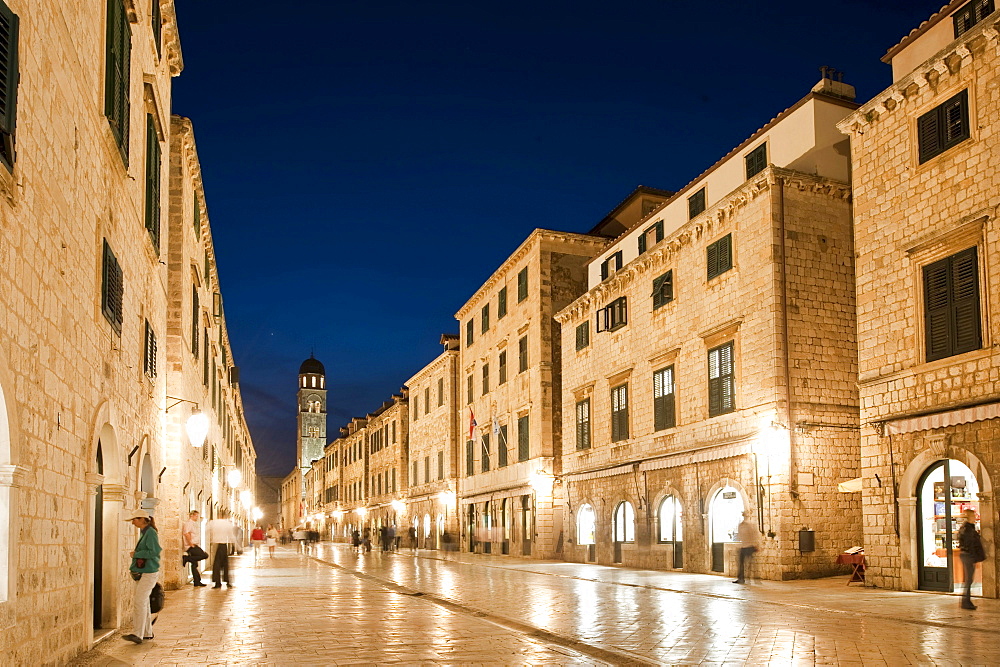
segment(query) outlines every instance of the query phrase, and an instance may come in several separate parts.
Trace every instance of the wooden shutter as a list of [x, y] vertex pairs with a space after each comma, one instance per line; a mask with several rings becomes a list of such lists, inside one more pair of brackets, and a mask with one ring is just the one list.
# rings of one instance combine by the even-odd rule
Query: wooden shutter
[[19, 19], [4, 3], [0, 1], [0, 136], [0, 155], [10, 167], [14, 164], [13, 137], [16, 121], [16, 102], [19, 77], [18, 46]]
[[145, 322], [145, 333], [144, 337], [145, 341], [144, 350], [144, 370], [147, 376], [151, 378], [155, 378], [157, 373], [157, 346], [155, 334], [147, 319]]
[[[644, 233], [638, 237], [638, 252], [641, 256], [647, 249], [646, 234]], [[602, 273], [603, 275], [603, 264], [602, 266]], [[602, 275], [602, 281], [605, 277]]]
[[192, 351], [195, 358], [197, 359], [199, 355], [199, 332], [200, 328], [199, 315], [200, 311], [199, 296], [197, 286], [193, 286], [192, 291]]
[[675, 423], [674, 407], [673, 366], [654, 372], [654, 430], [657, 431], [673, 427]]
[[706, 193], [705, 188], [702, 188], [688, 199], [689, 209], [689, 219], [692, 219], [704, 211], [706, 207]]
[[488, 472], [490, 469], [490, 449], [489, 434], [484, 432], [481, 439], [482, 441], [482, 461], [481, 466], [482, 472]]
[[161, 150], [154, 120], [152, 114], [147, 114], [146, 177], [146, 227], [150, 234], [155, 248], [159, 251], [160, 245], [160, 179]]
[[919, 161], [922, 163], [940, 153], [942, 149], [941, 145], [939, 128], [940, 126], [939, 115], [936, 109], [928, 112], [920, 116], [917, 122], [918, 126], [917, 131], [918, 135], [919, 157]]
[[508, 453], [507, 448], [508, 444], [507, 433], [507, 425], [502, 425], [499, 430], [498, 439], [498, 467], [505, 467], [508, 463]]
[[587, 449], [591, 447], [590, 430], [590, 400], [586, 399], [576, 404], [576, 447], [578, 450]]
[[500, 352], [499, 357], [499, 376], [498, 383], [503, 385], [506, 381], [507, 377], [507, 354], [506, 350]]
[[732, 411], [734, 407], [733, 345], [731, 342], [708, 351], [709, 373], [709, 417]]
[[607, 279], [609, 275], [609, 265], [610, 257], [601, 263], [601, 280], [603, 281]]
[[518, 418], [518, 449], [519, 461], [524, 461], [530, 459], [529, 424], [529, 419], [528, 415]]
[[123, 319], [123, 274], [120, 266], [106, 239], [103, 244], [102, 296], [102, 311], [116, 332], [120, 335]]
[[673, 298], [672, 291], [672, 270], [671, 270], [654, 279], [652, 291], [653, 303], [654, 310], [670, 302]]
[[129, 129], [130, 103], [129, 98], [131, 30], [122, 0], [107, 0], [107, 17], [105, 91], [105, 114], [108, 118], [115, 138], [127, 167], [128, 161]]
[[926, 356], [928, 361], [950, 356], [952, 347], [951, 342], [953, 338], [950, 301], [949, 268], [949, 259], [945, 258], [924, 268], [923, 275], [924, 281]]
[[193, 217], [194, 229], [196, 238], [200, 238], [201, 227], [200, 220], [200, 202], [195, 194], [194, 211]]
[[930, 361], [978, 349], [982, 346], [979, 297], [977, 248], [973, 247], [924, 267], [926, 359]]
[[160, 4], [160, 0], [150, 0], [151, 4], [151, 26], [155, 43], [157, 58], [161, 58], [162, 44], [162, 22]]
[[941, 116], [943, 135], [942, 149], [945, 150], [962, 141], [970, 136], [967, 90], [963, 90], [942, 105]]
[[497, 318], [499, 319], [505, 316], [507, 311], [507, 288], [505, 287], [499, 291], [498, 298], [498, 309]]
[[528, 269], [526, 267], [518, 273], [518, 280], [517, 284], [518, 288], [518, 301], [519, 303], [527, 298], [528, 288]]

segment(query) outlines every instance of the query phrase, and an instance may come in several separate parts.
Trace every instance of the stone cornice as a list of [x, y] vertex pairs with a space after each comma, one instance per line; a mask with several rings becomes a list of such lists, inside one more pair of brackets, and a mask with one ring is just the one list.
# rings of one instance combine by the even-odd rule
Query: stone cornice
[[23, 487], [31, 470], [29, 467], [9, 464], [0, 465], [0, 487], [12, 487], [16, 488]]
[[450, 357], [457, 360], [459, 354], [459, 350], [445, 350], [444, 352], [419, 371], [406, 382], [407, 388], [424, 380], [446, 366]]
[[694, 218], [622, 268], [611, 277], [581, 296], [553, 317], [561, 324], [574, 323], [590, 315], [593, 308], [603, 306], [609, 301], [624, 294], [626, 288], [643, 275], [665, 268], [681, 250], [706, 236], [711, 236], [730, 224], [737, 214], [763, 192], [772, 188], [779, 179], [787, 186], [804, 191], [808, 190], [837, 198], [846, 199], [850, 197], [851, 190], [848, 184], [833, 180], [773, 166], [771, 166], [736, 189], [713, 206]]
[[545, 241], [557, 242], [567, 244], [592, 246], [596, 249], [603, 248], [609, 241], [604, 238], [581, 234], [541, 229], [535, 229], [527, 238], [470, 298], [455, 315], [456, 320], [461, 321], [476, 307], [485, 294], [495, 288], [498, 283], [522, 260], [538, 245]]
[[980, 48], [971, 48], [978, 39], [986, 39], [982, 52], [993, 43], [993, 47], [1000, 55], [1000, 21], [993, 20], [976, 26], [919, 66], [915, 70], [872, 98], [854, 112], [837, 123], [837, 127], [843, 134], [862, 135], [883, 117], [899, 109], [905, 108], [910, 101], [917, 100], [926, 88], [936, 89], [944, 78], [956, 75], [973, 63]]
[[178, 31], [175, 8], [173, 0], [159, 0], [161, 8], [161, 17], [163, 28], [162, 36], [164, 53], [172, 76], [178, 76], [183, 69], [183, 60]]

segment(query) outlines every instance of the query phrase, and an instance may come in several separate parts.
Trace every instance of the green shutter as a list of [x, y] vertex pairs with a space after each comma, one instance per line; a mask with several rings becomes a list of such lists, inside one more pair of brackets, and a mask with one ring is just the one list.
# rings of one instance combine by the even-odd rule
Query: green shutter
[[117, 334], [121, 335], [121, 328], [123, 320], [123, 274], [120, 266], [106, 239], [103, 244], [102, 281], [102, 312]]
[[129, 100], [130, 74], [131, 30], [122, 0], [108, 0], [107, 9], [106, 59], [105, 78], [105, 114], [108, 119], [115, 139], [126, 165], [128, 161], [130, 101]]
[[507, 312], [507, 288], [505, 287], [499, 291], [498, 298], [498, 309], [497, 318], [499, 319], [505, 316]]
[[192, 291], [192, 343], [192, 351], [195, 358], [197, 359], [199, 355], [199, 331], [200, 327], [199, 316], [200, 310], [199, 295], [197, 286], [193, 286]]
[[955, 348], [957, 354], [981, 348], [981, 336], [978, 279], [977, 249], [973, 247], [954, 255], [951, 262], [954, 306]]
[[16, 122], [16, 111], [17, 91], [19, 78], [18, 45], [19, 19], [4, 3], [0, 1], [0, 156], [9, 168], [13, 166], [14, 159], [13, 138]]
[[917, 122], [917, 128], [919, 152], [919, 162], [922, 163], [942, 152], [942, 148], [940, 138], [940, 122], [938, 109], [934, 109], [920, 116]]
[[196, 238], [200, 239], [201, 231], [200, 217], [201, 213], [200, 208], [200, 203], [196, 193], [195, 197], [194, 206], [193, 222], [194, 220], [194, 230]]
[[528, 415], [518, 418], [518, 451], [519, 461], [527, 461], [530, 457], [529, 424]]
[[518, 302], [520, 303], [526, 299], [528, 295], [528, 268], [524, 267], [518, 274], [517, 282], [518, 290]]
[[160, 180], [161, 151], [154, 119], [151, 114], [147, 114], [146, 143], [146, 190], [145, 225], [151, 237], [155, 248], [159, 251], [160, 245]]
[[161, 58], [162, 44], [162, 20], [159, 0], [150, 0], [151, 4], [151, 26], [155, 43], [157, 58]]
[[[646, 235], [643, 232], [638, 238], [638, 252], [641, 256], [647, 249]], [[606, 261], [605, 264], [602, 264], [602, 280], [606, 278]]]

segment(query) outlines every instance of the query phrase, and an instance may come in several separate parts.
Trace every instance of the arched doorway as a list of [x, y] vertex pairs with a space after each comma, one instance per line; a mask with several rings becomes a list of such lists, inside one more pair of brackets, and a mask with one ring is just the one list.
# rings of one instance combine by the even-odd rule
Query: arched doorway
[[[94, 511], [93, 554], [93, 628], [98, 629], [102, 627], [103, 590], [103, 518], [104, 510], [103, 483], [98, 483], [95, 490]], [[103, 453], [100, 439], [97, 444], [95, 467], [96, 472], [103, 481], [104, 470]]]
[[[973, 472], [963, 462], [952, 459], [945, 459], [936, 462], [927, 469], [918, 483], [917, 494], [918, 589], [922, 590], [956, 592], [962, 587], [964, 576], [958, 550], [957, 533], [963, 521], [962, 514], [968, 509], [979, 511], [979, 484]], [[972, 595], [982, 595], [981, 568], [978, 567]]]
[[596, 514], [592, 506], [588, 504], [583, 504], [580, 509], [577, 516], [577, 544], [587, 547], [587, 558], [588, 562], [594, 562], [596, 559]]
[[476, 543], [476, 511], [474, 503], [469, 503], [467, 515], [467, 537], [468, 551], [471, 553], [475, 551]]
[[671, 563], [672, 567], [678, 569], [683, 567], [683, 540], [682, 517], [682, 507], [679, 497], [672, 495], [667, 495], [660, 503], [657, 513], [658, 525], [658, 541], [663, 544], [672, 545], [672, 554]]
[[627, 501], [623, 501], [617, 505], [614, 513], [613, 522], [613, 540], [614, 546], [613, 563], [622, 563], [622, 545], [625, 543], [630, 543], [634, 542], [635, 518], [633, 506]]
[[522, 535], [522, 555], [530, 556], [532, 552], [532, 541], [534, 530], [534, 521], [532, 503], [532, 498], [528, 495], [521, 495]]
[[739, 523], [742, 522], [745, 505], [742, 496], [736, 488], [731, 486], [725, 486], [716, 492], [712, 499], [709, 512], [711, 545], [711, 571], [716, 572], [725, 572], [725, 544], [737, 541]]
[[494, 526], [493, 507], [492, 501], [486, 501], [483, 506], [483, 520], [482, 531], [483, 553], [489, 554], [492, 553], [492, 544], [494, 539], [493, 530]]
[[500, 501], [500, 516], [499, 523], [501, 531], [500, 539], [501, 541], [501, 552], [505, 555], [509, 554], [510, 514], [509, 505], [510, 507], [509, 499], [505, 498]]

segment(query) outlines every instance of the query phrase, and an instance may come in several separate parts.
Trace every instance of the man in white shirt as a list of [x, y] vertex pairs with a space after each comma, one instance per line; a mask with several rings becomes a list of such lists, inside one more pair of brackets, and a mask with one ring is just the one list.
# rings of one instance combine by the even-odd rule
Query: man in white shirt
[[232, 588], [229, 571], [229, 553], [230, 545], [236, 542], [235, 530], [233, 524], [228, 518], [228, 511], [224, 509], [219, 511], [219, 517], [208, 522], [207, 527], [207, 540], [211, 546], [212, 564], [212, 579], [214, 583], [213, 588], [221, 588], [222, 580], [226, 582], [227, 588]]
[[194, 587], [202, 587], [206, 585], [201, 580], [201, 575], [199, 569], [199, 560], [192, 558], [191, 548], [200, 546], [200, 515], [198, 511], [191, 511], [189, 514], [189, 520], [184, 523], [182, 530], [182, 535], [187, 553], [184, 558], [190, 565]]
[[753, 512], [747, 509], [744, 513], [744, 520], [739, 524], [738, 531], [738, 540], [741, 544], [739, 555], [739, 560], [738, 575], [734, 583], [741, 584], [745, 583], [746, 572], [753, 555], [759, 550], [760, 536], [759, 528], [753, 518]]

